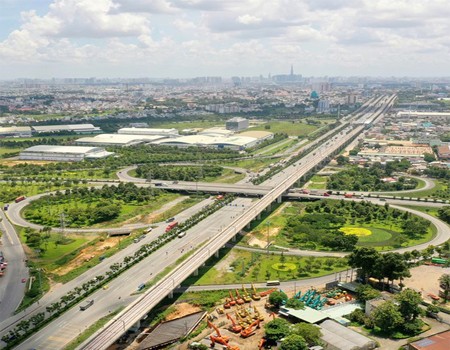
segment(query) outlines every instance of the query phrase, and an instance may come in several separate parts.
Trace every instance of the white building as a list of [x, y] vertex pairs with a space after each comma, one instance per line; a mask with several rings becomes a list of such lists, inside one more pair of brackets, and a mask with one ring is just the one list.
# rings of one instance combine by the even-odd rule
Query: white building
[[169, 146], [173, 146], [182, 148], [193, 147], [206, 147], [217, 148], [221, 149], [226, 148], [234, 150], [242, 150], [247, 148], [252, 147], [258, 144], [258, 139], [253, 137], [248, 137], [235, 135], [228, 137], [218, 137], [203, 135], [189, 135], [176, 138], [159, 140], [151, 143], [156, 144]]
[[249, 126], [249, 122], [247, 119], [238, 117], [237, 117], [229, 119], [226, 123], [226, 129], [228, 130], [239, 131], [247, 129]]
[[139, 135], [117, 134], [100, 134], [93, 137], [86, 137], [80, 138], [75, 141], [76, 143], [81, 145], [102, 146], [132, 146], [137, 145], [143, 143], [147, 143], [165, 138], [164, 136], [154, 135]]
[[96, 147], [68, 146], [39, 145], [30, 147], [22, 151], [19, 156], [19, 159], [24, 160], [49, 161], [81, 161], [85, 159], [94, 159], [105, 158], [115, 153], [111, 152], [107, 152], [104, 148]]
[[319, 100], [317, 109], [318, 113], [322, 113], [329, 112], [330, 106], [329, 101], [327, 100]]
[[101, 128], [95, 126], [91, 124], [69, 124], [65, 125], [50, 125], [32, 126], [33, 132], [38, 133], [49, 133], [65, 131], [70, 131], [78, 134], [97, 133], [102, 132]]
[[139, 135], [155, 135], [167, 137], [177, 137], [179, 133], [177, 132], [179, 131], [173, 128], [171, 129], [151, 128], [122, 128], [118, 130], [118, 134]]
[[31, 128], [28, 126], [14, 126], [12, 127], [0, 127], [0, 138], [5, 137], [30, 137], [32, 136], [31, 132]]

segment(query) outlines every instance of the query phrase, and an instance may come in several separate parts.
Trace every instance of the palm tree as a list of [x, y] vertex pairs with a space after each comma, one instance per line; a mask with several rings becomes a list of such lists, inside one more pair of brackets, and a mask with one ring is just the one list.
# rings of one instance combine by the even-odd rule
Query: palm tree
[[448, 274], [444, 274], [439, 278], [440, 286], [440, 287], [442, 290], [440, 294], [444, 299], [444, 301], [446, 301], [450, 299], [450, 275]]

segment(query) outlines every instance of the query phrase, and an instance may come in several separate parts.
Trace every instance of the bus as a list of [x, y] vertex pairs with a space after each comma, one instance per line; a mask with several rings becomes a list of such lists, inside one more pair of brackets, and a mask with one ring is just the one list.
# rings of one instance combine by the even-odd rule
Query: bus
[[280, 281], [276, 280], [272, 280], [270, 281], [266, 281], [266, 286], [273, 286], [280, 285]]
[[90, 300], [86, 301], [86, 303], [82, 305], [80, 305], [80, 310], [83, 311], [87, 309], [91, 306], [93, 305], [94, 301], [95, 300]]
[[177, 223], [176, 221], [171, 223], [166, 227], [165, 232], [169, 232], [170, 231], [178, 225], [178, 221]]

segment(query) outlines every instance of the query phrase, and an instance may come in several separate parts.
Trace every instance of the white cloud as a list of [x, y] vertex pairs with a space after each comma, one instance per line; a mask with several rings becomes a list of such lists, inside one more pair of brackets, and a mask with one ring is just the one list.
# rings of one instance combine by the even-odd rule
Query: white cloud
[[447, 0], [431, 0], [424, 2], [405, 0], [223, 0], [53, 0], [46, 12], [29, 11], [22, 13], [22, 23], [0, 43], [0, 61], [4, 66], [13, 67], [19, 73], [23, 67], [46, 65], [47, 73], [54, 67], [55, 72], [71, 71], [60, 67], [75, 68], [80, 76], [98, 66], [103, 73], [110, 67], [112, 75], [135, 70], [142, 77], [142, 66], [146, 72], [165, 76], [213, 74], [225, 74], [234, 70], [236, 75], [265, 73], [297, 63], [306, 71], [298, 73], [318, 73], [321, 66], [325, 74], [337, 74], [354, 69], [363, 74], [376, 71], [394, 73], [396, 69], [402, 69], [401, 62], [409, 58], [404, 71], [414, 71], [414, 62], [426, 62], [427, 58], [434, 63], [433, 69], [448, 70], [450, 40], [448, 39], [450, 10]]

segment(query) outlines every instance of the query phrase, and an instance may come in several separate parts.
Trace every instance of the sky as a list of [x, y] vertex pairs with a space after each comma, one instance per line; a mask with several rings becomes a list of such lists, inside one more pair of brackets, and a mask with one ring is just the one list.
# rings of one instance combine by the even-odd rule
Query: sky
[[448, 0], [0, 0], [0, 80], [16, 78], [91, 77], [124, 77], [185, 78], [201, 76], [264, 76], [289, 73], [292, 63], [295, 73], [305, 76], [412, 76], [417, 77], [450, 76], [450, 8]]

